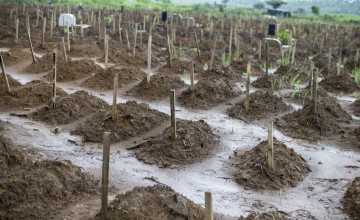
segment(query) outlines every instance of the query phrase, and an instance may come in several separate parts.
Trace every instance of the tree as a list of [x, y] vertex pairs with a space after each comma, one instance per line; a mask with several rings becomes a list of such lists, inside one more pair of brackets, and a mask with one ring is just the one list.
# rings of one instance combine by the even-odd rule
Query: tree
[[262, 3], [261, 2], [254, 4], [253, 8], [254, 7], [256, 9], [260, 10], [265, 9], [265, 5]]
[[288, 4], [287, 3], [287, 2], [280, 0], [268, 0], [270, 1], [266, 1], [266, 4], [270, 5], [274, 8], [272, 9], [276, 9], [278, 8], [282, 5]]
[[314, 15], [319, 15], [320, 13], [320, 7], [318, 6], [311, 6], [311, 10]]

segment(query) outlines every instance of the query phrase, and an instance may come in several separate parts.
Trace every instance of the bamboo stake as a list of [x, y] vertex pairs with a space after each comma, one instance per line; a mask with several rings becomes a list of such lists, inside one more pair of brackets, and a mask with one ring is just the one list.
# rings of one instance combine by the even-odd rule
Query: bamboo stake
[[315, 72], [314, 71], [314, 62], [311, 62], [311, 71], [313, 76], [312, 87], [312, 93], [313, 107], [312, 105], [313, 109], [313, 112], [316, 117], [317, 111], [317, 76]]
[[231, 62], [232, 50], [232, 38], [233, 32], [233, 28], [231, 25], [230, 32], [229, 47], [229, 59]]
[[116, 108], [117, 100], [118, 84], [118, 74], [115, 74], [114, 79], [113, 95], [113, 100], [112, 115], [112, 120], [115, 121], [116, 119]]
[[52, 38], [53, 32], [53, 24], [54, 20], [53, 22], [54, 18], [54, 14], [52, 12], [51, 16], [50, 29], [50, 38]]
[[268, 75], [269, 61], [269, 52], [268, 43], [266, 39], [265, 44], [265, 51], [266, 65], [266, 78], [267, 78], [269, 74]]
[[331, 69], [332, 55], [332, 48], [329, 48], [328, 62], [327, 67], [328, 71], [332, 70]]
[[152, 52], [151, 49], [152, 39], [152, 35], [149, 35], [148, 42], [148, 50], [147, 65], [147, 83], [151, 82], [150, 81], [151, 69], [151, 58], [152, 54], [151, 56]]
[[213, 211], [212, 198], [212, 194], [209, 192], [205, 192], [205, 220], [213, 220]]
[[262, 42], [260, 39], [258, 46], [258, 60], [261, 60], [262, 56]]
[[101, 18], [99, 15], [98, 20], [98, 36], [99, 40], [98, 38], [100, 44], [102, 40], [101, 29]]
[[193, 92], [195, 90], [194, 85], [194, 74], [195, 76], [194, 71], [194, 64], [192, 61], [191, 66], [192, 66], [191, 71], [190, 81], [191, 91]]
[[270, 171], [274, 171], [274, 160], [273, 143], [273, 123], [271, 120], [268, 125], [268, 143], [267, 160], [268, 166], [270, 170]]
[[137, 39], [137, 35], [138, 23], [135, 24], [134, 37], [134, 41], [133, 50], [133, 54], [132, 55], [134, 59], [135, 57], [135, 53], [136, 45], [137, 41], [136, 43]]
[[110, 149], [110, 132], [104, 132], [103, 139], [103, 158], [102, 177], [102, 187], [101, 206], [101, 220], [106, 220], [107, 218], [107, 212], [108, 192], [108, 183], [109, 169]]
[[177, 131], [176, 124], [175, 107], [175, 90], [171, 90], [170, 93], [170, 99], [171, 115], [171, 129], [172, 133], [171, 131], [172, 136], [171, 137], [173, 141], [175, 141], [177, 137]]
[[251, 68], [251, 64], [249, 61], [247, 64], [247, 74], [246, 87], [246, 91], [245, 108], [246, 112], [250, 111], [249, 110], [250, 96], [250, 82]]
[[167, 41], [168, 47], [168, 51], [169, 59], [168, 57], [169, 64], [170, 69], [172, 66], [172, 58], [171, 45], [169, 37], [169, 35], [167, 35]]
[[212, 70], [213, 63], [216, 49], [217, 39], [216, 37], [215, 41], [214, 46], [211, 56], [211, 58], [209, 68], [209, 70]]
[[120, 24], [120, 23], [119, 21], [118, 28], [119, 39], [121, 46], [123, 43], [122, 36], [121, 29], [122, 31]]
[[128, 33], [127, 29], [125, 29], [126, 36], [127, 44], [129, 51], [131, 49], [129, 40]]
[[19, 19], [17, 18], [15, 18], [15, 26], [16, 30], [15, 37], [15, 43], [18, 44], [19, 32]]
[[0, 61], [2, 73], [4, 74], [4, 78], [7, 88], [7, 89], [9, 93], [11, 92], [10, 87], [7, 76], [4, 63], [2, 56], [1, 54], [0, 56]]
[[108, 50], [109, 36], [107, 35], [106, 34], [104, 38], [105, 40], [105, 69], [107, 69], [108, 65]]
[[56, 51], [54, 51], [53, 54], [53, 76], [52, 93], [52, 107], [55, 108], [56, 102], [56, 95], [57, 77], [56, 60]]
[[43, 20], [43, 24], [42, 35], [42, 46], [46, 45], [45, 44], [45, 38], [46, 24], [46, 18], [47, 20], [46, 16]]
[[200, 59], [200, 51], [199, 44], [196, 32], [195, 28], [194, 27], [194, 32], [195, 40], [197, 48], [198, 59], [199, 57]]
[[357, 48], [356, 53], [355, 60], [356, 66], [359, 66], [359, 60], [360, 52], [360, 48]]
[[294, 38], [294, 43], [292, 51], [291, 62], [289, 63], [294, 64], [295, 62], [295, 55], [297, 42]]
[[30, 26], [31, 25], [27, 26], [27, 31], [28, 39], [30, 47], [30, 50], [32, 55], [33, 63], [36, 63], [36, 60], [33, 49], [31, 38]]
[[65, 42], [64, 37], [61, 37], [62, 43], [62, 50], [64, 55], [65, 63], [67, 63], [67, 56]]

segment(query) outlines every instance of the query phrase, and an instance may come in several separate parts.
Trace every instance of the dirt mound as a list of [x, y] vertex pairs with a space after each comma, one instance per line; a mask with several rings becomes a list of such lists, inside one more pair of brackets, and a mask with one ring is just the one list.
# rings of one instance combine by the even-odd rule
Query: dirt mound
[[275, 123], [279, 130], [288, 135], [294, 138], [298, 138], [305, 139], [311, 141], [315, 141], [319, 140], [323, 136], [330, 136], [338, 134], [344, 133], [342, 123], [348, 123], [352, 120], [350, 115], [345, 111], [340, 106], [335, 98], [327, 96], [328, 97], [324, 97], [318, 96], [318, 110], [315, 118], [312, 109], [312, 102], [307, 102], [303, 108], [295, 112], [286, 115], [281, 118], [276, 120]]
[[78, 126], [75, 131], [70, 132], [76, 135], [81, 135], [84, 137], [84, 141], [89, 142], [101, 142], [103, 133], [106, 131], [111, 131], [111, 138], [112, 142], [116, 142], [128, 139], [142, 134], [154, 128], [169, 119], [168, 115], [152, 109], [146, 104], [141, 103], [139, 104], [134, 101], [129, 101], [124, 104], [118, 104], [116, 109], [117, 115], [116, 119], [112, 121], [111, 114], [111, 110], [109, 107], [99, 112], [86, 121]]
[[[137, 187], [132, 190], [127, 192], [124, 194], [118, 194], [114, 200], [109, 205], [107, 209], [107, 219], [112, 220], [125, 219], [129, 220], [146, 219], [161, 219], [184, 220], [192, 219], [193, 220], [201, 220], [205, 219], [205, 210], [199, 205], [197, 205], [187, 198], [171, 189], [170, 187], [162, 185], [154, 185], [156, 186], [144, 187]], [[95, 219], [100, 219], [100, 215], [99, 213]]]
[[[2, 92], [0, 102], [0, 110], [4, 111], [9, 110], [13, 108], [25, 108], [38, 106], [42, 104], [46, 104], [51, 101], [52, 93], [52, 85], [42, 81], [36, 80], [28, 83], [23, 86], [20, 86], [14, 89], [12, 89], [10, 93]], [[57, 96], [60, 97], [67, 95], [61, 88], [57, 88]]]
[[317, 219], [308, 212], [309, 211], [301, 210], [298, 210], [288, 213], [281, 211], [272, 211], [259, 214], [251, 214], [249, 215], [245, 218], [242, 217], [237, 220], [295, 220], [302, 219], [311, 220], [315, 220]]
[[188, 108], [199, 109], [205, 109], [205, 110], [209, 109], [217, 104], [234, 97], [240, 94], [240, 90], [236, 89], [236, 86], [234, 82], [229, 80], [212, 78], [213, 79], [202, 79], [198, 81], [195, 85], [194, 92], [189, 88], [182, 93], [179, 97], [178, 101], [183, 105]]
[[145, 78], [137, 85], [127, 92], [128, 95], [131, 95], [135, 97], [147, 100], [149, 99], [152, 100], [157, 100], [165, 98], [170, 96], [170, 90], [177, 89], [181, 88], [185, 86], [185, 83], [178, 77], [166, 76], [157, 74], [152, 76], [151, 77], [150, 83], [147, 82], [147, 78]]
[[266, 155], [268, 142], [267, 141], [263, 141], [252, 149], [241, 154], [236, 151], [234, 152], [234, 156], [231, 157], [230, 165], [233, 171], [233, 175], [236, 182], [245, 187], [245, 189], [253, 189], [257, 190], [264, 189], [276, 190], [290, 187], [294, 187], [311, 171], [304, 158], [300, 155], [296, 153], [293, 149], [289, 149], [286, 145], [274, 138], [274, 166], [276, 170], [272, 171], [268, 168]]
[[347, 190], [342, 201], [344, 208], [345, 212], [353, 219], [360, 219], [360, 177], [356, 177]]
[[191, 62], [187, 61], [188, 60], [183, 60], [179, 58], [175, 58], [173, 59], [172, 60], [172, 65], [171, 69], [168, 65], [166, 65], [162, 67], [158, 70], [159, 73], [164, 75], [177, 74], [184, 74], [185, 69], [186, 70], [190, 71], [191, 69]]
[[0, 54], [3, 58], [3, 59], [5, 66], [12, 66], [22, 62], [26, 62], [31, 60], [31, 54], [28, 52], [23, 50], [23, 49], [16, 47], [15, 47], [6, 52], [0, 52]]
[[49, 219], [57, 213], [62, 208], [79, 200], [86, 194], [94, 194], [97, 188], [97, 184], [92, 176], [82, 172], [80, 167], [75, 166], [69, 161], [51, 161], [47, 160], [43, 161], [32, 162], [26, 157], [24, 152], [18, 146], [14, 146], [11, 142], [0, 140], [0, 148], [1, 168], [5, 164], [6, 172], [2, 172], [0, 180], [0, 219]]
[[163, 134], [158, 137], [152, 138], [141, 144], [136, 146], [135, 154], [138, 159], [149, 164], [156, 164], [160, 167], [174, 167], [180, 165], [184, 165], [202, 161], [205, 158], [211, 154], [217, 143], [217, 137], [212, 132], [210, 126], [203, 121], [196, 121], [198, 122], [181, 120], [177, 122], [177, 137], [174, 142], [171, 138], [171, 127], [164, 130]]
[[350, 105], [351, 108], [356, 116], [360, 116], [360, 99], [357, 100]]
[[81, 57], [81, 58], [85, 57], [89, 58], [93, 58], [101, 56], [104, 52], [99, 48], [99, 46], [93, 43], [86, 43], [84, 44], [71, 44], [71, 50], [68, 52], [67, 53], [68, 56], [75, 57]]
[[[292, 98], [293, 98], [295, 102], [301, 103], [303, 105], [308, 102], [312, 100], [311, 90], [309, 86], [306, 86], [306, 87], [297, 92], [293, 94], [292, 93]], [[325, 97], [331, 98], [331, 97], [323, 87], [319, 86], [318, 87], [317, 91], [318, 97], [326, 98]]]
[[[247, 61], [243, 60], [238, 60], [240, 61], [233, 61], [231, 62], [231, 66], [238, 71], [241, 76], [243, 74], [241, 73], [246, 73], [247, 69]], [[252, 61], [251, 66], [251, 75], [254, 76], [261, 76], [265, 74], [265, 73], [261, 68], [259, 63], [253, 60], [250, 61]]]
[[[46, 54], [40, 58], [38, 58], [36, 59], [36, 63], [32, 63], [25, 68], [24, 71], [24, 72], [31, 73], [43, 73], [51, 71], [53, 67], [53, 53], [48, 53]], [[57, 67], [63, 63], [64, 63], [64, 61], [63, 57], [58, 55], [57, 58]]]
[[[275, 85], [271, 82], [276, 79], [273, 75], [269, 75], [268, 77], [265, 76], [257, 78], [256, 80], [251, 83], [251, 85], [255, 87], [255, 88], [266, 89], [272, 89], [274, 86]], [[275, 88], [273, 89], [277, 89], [279, 88]]]
[[357, 85], [354, 79], [350, 75], [346, 74], [342, 74], [338, 75], [331, 75], [326, 78], [319, 83], [319, 85], [326, 89], [329, 92], [338, 92], [351, 93], [360, 89]]
[[272, 74], [278, 78], [280, 78], [284, 81], [290, 84], [296, 83], [295, 82], [295, 80], [299, 80], [299, 83], [304, 82], [307, 80], [309, 80], [309, 74], [303, 70], [307, 67], [305, 67], [301, 68], [301, 66], [297, 67], [290, 65], [288, 65], [284, 66], [282, 65]]
[[56, 102], [55, 108], [48, 106], [43, 107], [30, 115], [31, 118], [37, 121], [43, 121], [50, 124], [67, 124], [74, 121], [84, 117], [92, 113], [95, 113], [109, 105], [104, 101], [84, 91], [78, 91], [68, 96], [60, 97]]
[[245, 111], [245, 100], [242, 101], [235, 104], [232, 108], [228, 109], [228, 113], [230, 117], [240, 119], [243, 117], [250, 120], [258, 120], [271, 117], [271, 116], [275, 116], [280, 113], [290, 110], [291, 108], [282, 101], [283, 100], [269, 91], [259, 90], [250, 94], [249, 111]]
[[219, 78], [235, 81], [241, 81], [243, 77], [243, 72], [237, 71], [239, 70], [235, 71], [232, 67], [228, 67], [224, 68], [216, 69], [204, 71], [197, 75], [198, 78], [208, 79], [210, 78], [221, 79]]
[[111, 67], [106, 70], [102, 70], [98, 72], [93, 76], [88, 79], [82, 83], [82, 86], [89, 88], [103, 91], [105, 90], [109, 90], [113, 89], [113, 84], [115, 74], [119, 74], [119, 78], [118, 83], [119, 87], [122, 87], [132, 82], [134, 82], [140, 80], [146, 76], [145, 73], [138, 68], [131, 67], [121, 68], [115, 67]]
[[[67, 63], [64, 63], [57, 65], [57, 81], [62, 82], [75, 80], [87, 77], [89, 77], [93, 74], [94, 74], [102, 70], [100, 66], [96, 65], [93, 61], [86, 59], [82, 59], [80, 60], [75, 60], [71, 61], [70, 59]], [[53, 74], [51, 71], [49, 74], [44, 77], [48, 80], [52, 80], [52, 76]]]
[[[7, 77], [10, 88], [12, 90], [15, 88], [13, 87], [17, 87], [21, 85], [21, 83], [20, 83], [16, 80], [11, 77], [11, 76], [7, 74]], [[4, 74], [3, 76], [1, 72], [0, 77], [0, 94], [3, 91], [8, 91], [8, 89], [4, 78]]]

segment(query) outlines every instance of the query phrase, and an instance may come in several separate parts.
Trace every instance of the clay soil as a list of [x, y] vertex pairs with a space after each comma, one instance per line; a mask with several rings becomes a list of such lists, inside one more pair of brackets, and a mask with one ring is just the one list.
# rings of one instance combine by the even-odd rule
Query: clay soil
[[345, 210], [349, 215], [352, 219], [360, 219], [360, 177], [356, 177], [350, 185], [345, 194], [342, 202]]
[[[114, 200], [109, 205], [107, 219], [111, 220], [124, 219], [132, 220], [143, 219], [161, 219], [184, 220], [190, 219], [195, 220], [203, 220], [205, 217], [204, 210], [201, 206], [197, 205], [182, 195], [176, 192], [168, 186], [162, 185], [156, 185], [149, 187], [137, 187], [130, 191], [123, 194], [118, 194]], [[95, 219], [100, 219], [100, 212]]]
[[268, 91], [257, 90], [259, 91], [254, 92], [250, 94], [249, 109], [247, 112], [245, 109], [245, 99], [237, 103], [232, 107], [228, 111], [229, 116], [233, 118], [241, 119], [245, 119], [250, 121], [257, 120], [265, 119], [269, 119], [269, 117], [273, 117], [281, 113], [291, 110], [291, 107], [284, 103], [281, 98]]
[[359, 91], [360, 89], [358, 85], [356, 83], [353, 77], [352, 77], [348, 74], [341, 74], [339, 75], [331, 75], [320, 82], [319, 85], [326, 89], [326, 91], [331, 92], [336, 92], [351, 93], [355, 91]]
[[10, 50], [5, 52], [1, 52], [0, 55], [2, 56], [3, 60], [5, 66], [11, 66], [24, 62], [28, 61], [32, 59], [30, 53], [25, 51], [21, 48], [15, 47]]
[[355, 115], [360, 117], [360, 100], [357, 100], [351, 104], [351, 108], [353, 111]]
[[113, 89], [114, 85], [114, 78], [115, 74], [118, 74], [118, 84], [119, 88], [124, 86], [132, 82], [135, 82], [140, 80], [144, 78], [145, 77], [145, 73], [138, 68], [136, 67], [126, 67], [122, 68], [118, 67], [111, 67], [105, 70], [101, 70], [94, 75], [89, 78], [82, 83], [82, 86], [93, 89], [102, 91], [109, 90]]
[[[52, 92], [52, 85], [43, 81], [31, 81], [23, 86], [19, 86], [12, 89], [10, 93], [2, 91], [2, 97], [0, 100], [0, 111], [4, 111], [12, 109], [19, 110], [23, 110], [26, 108], [31, 108], [39, 106], [39, 105], [48, 104], [51, 102]], [[61, 88], [57, 88], [57, 96], [60, 97], [67, 95]]]
[[98, 112], [105, 108], [109, 108], [107, 103], [101, 99], [94, 96], [84, 91], [78, 91], [68, 96], [64, 96], [57, 99], [55, 107], [52, 107], [52, 104], [39, 109], [33, 113], [28, 116], [34, 120], [46, 122], [46, 123], [54, 125], [63, 124], [67, 124], [82, 118], [90, 114]]
[[302, 181], [311, 170], [305, 159], [294, 151], [294, 149], [289, 149], [286, 145], [274, 138], [273, 144], [274, 146], [274, 171], [271, 171], [268, 166], [266, 156], [268, 145], [267, 141], [262, 142], [252, 149], [242, 153], [238, 151], [234, 151], [234, 155], [230, 159], [230, 166], [232, 170], [234, 180], [246, 189], [265, 190], [263, 189], [276, 190], [283, 189], [289, 187], [294, 187], [301, 181]]
[[160, 125], [170, 118], [165, 114], [152, 109], [146, 104], [139, 104], [134, 101], [129, 101], [124, 104], [118, 104], [116, 107], [116, 117], [114, 121], [111, 116], [111, 108], [105, 108], [94, 115], [89, 119], [79, 125], [71, 134], [82, 135], [85, 142], [100, 142], [103, 140], [102, 135], [105, 131], [111, 132], [111, 138], [112, 142], [116, 142], [138, 136]]
[[179, 89], [185, 87], [185, 83], [178, 77], [159, 75], [153, 75], [155, 76], [151, 76], [149, 84], [147, 81], [147, 78], [145, 78], [138, 84], [128, 91], [127, 94], [135, 97], [138, 98], [149, 100], [156, 100], [163, 99], [170, 96], [170, 90], [174, 90]]
[[56, 215], [61, 209], [75, 204], [87, 195], [94, 195], [97, 191], [98, 185], [93, 176], [83, 172], [80, 167], [73, 165], [70, 161], [62, 160], [34, 160], [35, 155], [22, 149], [0, 135], [0, 169], [7, 172], [1, 172], [0, 177], [0, 219], [50, 219]]
[[181, 120], [177, 122], [177, 133], [176, 140], [172, 140], [172, 131], [171, 127], [165, 129], [161, 135], [150, 139], [141, 144], [136, 146], [135, 154], [138, 159], [149, 164], [155, 164], [161, 167], [173, 167], [195, 163], [199, 162], [203, 160], [212, 153], [217, 144], [217, 137], [213, 133], [209, 125], [208, 125], [203, 121], [196, 121], [198, 122]]
[[295, 138], [305, 139], [311, 141], [315, 141], [319, 140], [323, 137], [327, 137], [341, 134], [345, 133], [346, 124], [350, 124], [352, 119], [350, 115], [345, 111], [341, 107], [334, 98], [330, 97], [319, 97], [318, 104], [318, 110], [316, 116], [316, 118], [312, 110], [312, 103], [308, 102], [303, 108], [293, 113], [290, 113], [275, 121], [277, 128], [285, 134]]
[[198, 109], [202, 109], [206, 110], [218, 104], [236, 96], [240, 94], [240, 91], [236, 87], [235, 83], [229, 80], [210, 78], [212, 79], [204, 79], [200, 80], [196, 83], [194, 87], [194, 91], [191, 91], [191, 88], [186, 89], [179, 97], [178, 102], [187, 108]]

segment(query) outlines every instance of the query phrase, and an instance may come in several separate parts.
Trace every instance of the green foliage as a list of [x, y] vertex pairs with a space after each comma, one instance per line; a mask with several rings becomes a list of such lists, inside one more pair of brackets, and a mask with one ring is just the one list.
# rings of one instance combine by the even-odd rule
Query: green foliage
[[223, 56], [221, 58], [223, 66], [225, 66], [225, 67], [230, 65], [231, 61], [231, 55], [227, 56], [225, 52], [221, 55]]
[[319, 15], [320, 13], [320, 7], [318, 6], [311, 6], [311, 10], [314, 15]]
[[203, 67], [203, 70], [207, 71], [209, 68], [208, 63], [206, 62]]
[[355, 81], [359, 86], [360, 84], [360, 68], [358, 67], [359, 68], [354, 68], [352, 72], [353, 77], [354, 75]]
[[360, 96], [359, 92], [354, 92], [352, 95], [354, 96], [356, 100], [360, 100]]
[[278, 8], [282, 5], [288, 4], [287, 3], [287, 2], [280, 0], [268, 0], [270, 1], [266, 1], [266, 4], [270, 5], [274, 8], [272, 9], [276, 9]]
[[280, 31], [276, 32], [276, 36], [275, 34], [276, 38], [277, 38], [283, 43], [281, 44], [287, 45], [289, 44], [290, 36], [290, 31], [287, 29], [283, 30], [285, 31]]

